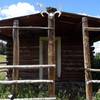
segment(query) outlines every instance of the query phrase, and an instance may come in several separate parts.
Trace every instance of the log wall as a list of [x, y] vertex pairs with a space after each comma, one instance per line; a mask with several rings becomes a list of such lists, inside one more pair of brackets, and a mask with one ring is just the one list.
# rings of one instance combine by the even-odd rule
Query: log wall
[[[83, 50], [82, 39], [81, 35], [76, 36], [69, 34], [64, 33], [60, 35], [58, 32], [57, 37], [61, 37], [61, 68], [62, 72], [61, 74], [61, 78], [56, 78], [58, 82], [59, 81], [83, 81], [84, 79], [84, 70], [80, 70], [76, 71], [79, 67], [79, 69], [84, 68], [83, 65]], [[31, 64], [39, 64], [39, 40], [40, 36], [48, 36], [44, 34], [43, 35], [39, 34], [32, 33], [28, 32], [30, 33], [25, 33], [24, 35], [23, 32], [20, 36], [20, 63], [21, 65], [28, 64], [26, 65]], [[35, 70], [31, 69], [33, 70], [23, 70], [25, 71], [20, 70], [20, 77], [23, 78], [29, 78], [27, 79], [33, 78], [37, 78], [38, 80], [39, 76], [39, 73], [38, 75], [39, 69]], [[12, 41], [8, 41], [7, 48], [8, 46], [8, 51], [7, 55], [8, 59], [8, 64], [12, 64]], [[70, 70], [69, 68], [76, 69], [74, 70]], [[10, 75], [9, 73], [8, 75]]]
[[[21, 34], [20, 37], [20, 60], [19, 61], [20, 65], [26, 65], [39, 64], [39, 47], [38, 44], [39, 46], [38, 42], [35, 43], [34, 41], [36, 41], [34, 38], [34, 35], [30, 34], [31, 35], [27, 35]], [[39, 74], [38, 76], [38, 71], [40, 71], [36, 69], [32, 70], [34, 69], [30, 70], [22, 70], [21, 68], [19, 77], [28, 79], [31, 78], [35, 78], [33, 77], [38, 78]], [[8, 48], [7, 57], [8, 61], [8, 65], [11, 65], [12, 63], [12, 58], [13, 60], [12, 56], [13, 58], [12, 53], [12, 41], [8, 41], [7, 48]], [[9, 73], [8, 75], [10, 75]]]
[[[81, 36], [74, 36], [70, 34], [71, 35], [66, 35], [66, 33], [63, 37], [62, 35], [62, 51], [61, 55], [62, 53], [62, 59], [61, 57], [62, 61], [62, 75], [61, 79], [64, 81], [79, 81], [84, 80], [84, 70], [81, 70], [84, 68], [83, 61], [83, 50]], [[72, 69], [74, 70], [70, 70], [70, 68]], [[78, 69], [80, 70], [77, 70]]]

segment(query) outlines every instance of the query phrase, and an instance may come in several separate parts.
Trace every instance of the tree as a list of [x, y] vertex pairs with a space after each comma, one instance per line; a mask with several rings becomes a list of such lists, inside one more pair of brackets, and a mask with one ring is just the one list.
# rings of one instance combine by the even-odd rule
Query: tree
[[6, 43], [2, 42], [0, 42], [0, 54], [5, 54], [6, 52]]

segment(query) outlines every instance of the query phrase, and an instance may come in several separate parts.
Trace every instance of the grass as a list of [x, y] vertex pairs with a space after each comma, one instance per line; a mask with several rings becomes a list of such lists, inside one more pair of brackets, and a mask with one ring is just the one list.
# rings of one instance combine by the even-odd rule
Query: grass
[[0, 62], [5, 62], [6, 60], [6, 55], [0, 55]]
[[[6, 76], [6, 73], [4, 72], [0, 72], [0, 80], [4, 80]], [[6, 60], [6, 55], [0, 55], [0, 62], [5, 62]]]

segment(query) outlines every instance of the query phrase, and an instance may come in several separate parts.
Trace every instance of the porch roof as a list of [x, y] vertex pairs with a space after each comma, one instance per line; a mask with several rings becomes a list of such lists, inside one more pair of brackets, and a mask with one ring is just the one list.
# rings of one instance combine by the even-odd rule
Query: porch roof
[[[82, 17], [86, 17], [88, 18], [89, 26], [100, 27], [100, 18], [93, 17], [91, 16], [78, 14], [65, 12], [62, 12], [61, 16], [58, 18], [56, 14], [56, 24], [55, 22], [56, 27], [56, 31], [59, 31], [60, 32], [64, 30], [64, 32], [78, 31], [76, 32], [78, 33], [82, 32]], [[6, 19], [0, 21], [0, 26], [13, 26], [13, 21], [15, 20], [19, 20], [19, 26], [40, 26], [44, 27], [47, 26], [47, 16], [43, 17], [42, 17], [40, 13], [36, 13], [38, 14], [35, 14], [24, 16], [12, 18]], [[0, 29], [0, 37], [11, 37], [12, 35], [12, 29]], [[95, 39], [94, 40], [96, 41], [98, 36], [97, 32], [94, 33], [96, 34], [91, 35], [92, 39], [94, 37]]]

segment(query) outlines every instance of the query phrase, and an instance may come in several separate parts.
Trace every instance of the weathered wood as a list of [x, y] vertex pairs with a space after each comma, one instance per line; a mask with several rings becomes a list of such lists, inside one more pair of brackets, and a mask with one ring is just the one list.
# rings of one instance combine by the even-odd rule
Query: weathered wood
[[84, 70], [95, 72], [100, 72], [100, 69], [95, 69], [87, 68]]
[[73, 67], [67, 67], [64, 69], [71, 71], [84, 71], [84, 68], [80, 68], [79, 66], [79, 68], [75, 67], [77, 68]]
[[[69, 81], [67, 80], [72, 80], [76, 81], [74, 80], [84, 81], [84, 75], [85, 75], [83, 70], [82, 73], [84, 74], [79, 73], [78, 72], [78, 76], [74, 70], [73, 70], [69, 72], [67, 69], [68, 67], [76, 69], [78, 68], [82, 68], [84, 66], [83, 63], [84, 65], [83, 60], [83, 53], [82, 42], [79, 41], [78, 44], [75, 39], [73, 39], [70, 38], [66, 40], [65, 41], [66, 35], [64, 39], [63, 36], [61, 41], [62, 47], [61, 45], [62, 53], [61, 51], [62, 59], [61, 57], [62, 61], [62, 66], [61, 64], [62, 70], [61, 68], [62, 74], [61, 72], [62, 76], [61, 78], [60, 76], [60, 79], [65, 81], [65, 80]], [[33, 44], [30, 46], [29, 46], [24, 43], [24, 44], [22, 47], [21, 44], [24, 41], [26, 41], [26, 39], [23, 39], [23, 40], [21, 43], [20, 41], [20, 64], [31, 64], [31, 65], [35, 64], [39, 64], [39, 46], [38, 42], [39, 40], [34, 37], [31, 38], [29, 39], [32, 40], [32, 38], [34, 38], [35, 39]], [[8, 56], [8, 60], [9, 64], [12, 64], [12, 54], [10, 53]], [[34, 78], [38, 76], [39, 75], [34, 74], [34, 75], [32, 74], [35, 72], [33, 68], [33, 73], [29, 73], [28, 72], [29, 78], [33, 75], [35, 77]], [[71, 45], [66, 45], [69, 44], [69, 42], [67, 42], [71, 39], [72, 42], [70, 42]], [[20, 78], [21, 77], [25, 75], [20, 74]], [[12, 49], [10, 49], [9, 52], [11, 52]], [[25, 72], [23, 71], [21, 72], [19, 73], [21, 73]], [[31, 44], [30, 43], [31, 41], [27, 43]], [[69, 64], [72, 63], [73, 63], [73, 65]], [[39, 38], [38, 35], [37, 38]], [[71, 44], [73, 42], [75, 43]], [[40, 33], [39, 36], [41, 35]], [[12, 47], [11, 45], [10, 48]], [[25, 33], [24, 35], [26, 35]], [[73, 37], [72, 35], [71, 37]], [[80, 53], [77, 53], [78, 52]], [[10, 73], [11, 75], [11, 72]]]
[[55, 67], [55, 65], [53, 64], [51, 65], [2, 65], [1, 64], [0, 69], [18, 69], [16, 68], [21, 69], [26, 69], [39, 68], [48, 68]]
[[[61, 63], [61, 68], [62, 66], [61, 73], [62, 71], [60, 79], [57, 78], [59, 77], [56, 77], [56, 79], [61, 81], [66, 81], [67, 79], [67, 81], [72, 79], [72, 81], [75, 80], [84, 81], [84, 74], [85, 76], [84, 72], [82, 72], [83, 74], [82, 76], [81, 72], [77, 74], [79, 74], [80, 75], [76, 75], [76, 71], [75, 73], [74, 70], [69, 72], [66, 68], [68, 67], [72, 67], [76, 69], [76, 67], [83, 67], [83, 52], [81, 37], [80, 36], [82, 35], [77, 35], [79, 36], [75, 37], [77, 34], [70, 35], [69, 32], [67, 35], [66, 32], [57, 32], [57, 36], [61, 37], [61, 57], [62, 55], [61, 60], [62, 60]], [[32, 64], [39, 64], [39, 38], [43, 36], [44, 37], [45, 37], [48, 35], [44, 33], [44, 34], [39, 33], [37, 34], [27, 34], [26, 31], [22, 31], [22, 32], [20, 35], [20, 55], [21, 53], [20, 58], [20, 64], [26, 64], [26, 65], [30, 64], [34, 65]], [[8, 54], [10, 55], [7, 55], [8, 63], [9, 64], [11, 65], [12, 63], [12, 54]], [[28, 73], [30, 79], [30, 76], [34, 76], [34, 78], [38, 76], [38, 74], [32, 74], [35, 72], [33, 68], [33, 73]], [[9, 47], [6, 48], [10, 48], [9, 52], [12, 52], [12, 46], [11, 42], [8, 42]], [[82, 52], [81, 54], [75, 53], [73, 52]], [[20, 78], [21, 77], [25, 75], [20, 74]], [[71, 65], [67, 63], [71, 63], [70, 62], [74, 64], [72, 65]], [[81, 65], [78, 65], [78, 63], [81, 63]], [[23, 71], [19, 73], [25, 72]], [[11, 73], [10, 71], [9, 76]], [[58, 30], [57, 28], [56, 32]], [[29, 35], [28, 36], [28, 37], [25, 36]], [[22, 33], [24, 34], [23, 36]], [[72, 77], [71, 79], [69, 78]], [[82, 61], [80, 61], [81, 59]], [[76, 63], [77, 61], [77, 65]], [[67, 74], [68, 72], [68, 76]], [[27, 42], [28, 41], [30, 42]], [[26, 60], [27, 59], [29, 60]]]
[[[44, 97], [42, 98], [16, 98], [13, 100], [56, 100], [56, 97]], [[8, 99], [2, 99], [5, 100], [10, 100]], [[2, 100], [1, 98], [0, 100]]]
[[1, 69], [0, 72], [7, 72], [9, 70], [7, 69]]
[[[48, 64], [55, 64], [55, 29], [53, 30], [48, 30]], [[49, 14], [48, 16], [48, 27], [56, 28], [55, 27], [55, 16], [52, 16], [52, 18]], [[49, 80], [54, 80], [55, 81], [55, 75], [56, 76], [55, 72], [55, 68], [50, 68], [50, 70], [48, 72], [48, 76]], [[50, 84], [49, 85], [49, 96], [55, 96], [55, 83], [54, 81], [54, 83]]]
[[91, 32], [95, 31], [93, 32], [98, 31], [96, 32], [100, 31], [100, 27], [84, 27], [84, 30], [89, 31], [93, 31]]
[[46, 30], [53, 29], [52, 27], [45, 27], [33, 26], [15, 26], [17, 27], [9, 26], [0, 26], [0, 29], [21, 29], [19, 30], [23, 29], [21, 30], [34, 29], [42, 29]]
[[2, 80], [1, 82], [0, 80], [0, 84], [23, 84], [36, 83], [53, 83], [55, 81], [51, 80]]
[[[83, 17], [82, 20], [83, 36], [83, 43], [84, 57], [84, 64], [85, 70], [87, 68], [91, 68], [91, 64], [90, 51], [89, 39], [89, 35], [88, 31], [84, 30], [85, 29], [83, 28], [88, 26], [88, 22], [86, 17]], [[92, 100], [92, 83], [90, 84], [86, 84], [86, 99], [88, 100]], [[90, 72], [86, 70], [85, 71], [85, 80], [86, 82], [92, 79], [91, 72]]]
[[100, 80], [90, 80], [86, 82], [87, 84], [96, 83], [100, 83]]
[[0, 66], [2, 64], [7, 64], [7, 61], [3, 62], [0, 62]]
[[[13, 39], [13, 65], [19, 65], [19, 29], [13, 29], [12, 33]], [[19, 70], [17, 69], [13, 69], [12, 78], [14, 81], [16, 79], [17, 80], [19, 76]], [[18, 26], [19, 24], [18, 20], [14, 20], [13, 25], [14, 28]], [[16, 93], [17, 91], [17, 84], [16, 87], [14, 85], [13, 88], [15, 87], [16, 89]], [[13, 91], [15, 91], [14, 89]]]

